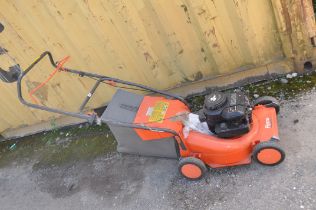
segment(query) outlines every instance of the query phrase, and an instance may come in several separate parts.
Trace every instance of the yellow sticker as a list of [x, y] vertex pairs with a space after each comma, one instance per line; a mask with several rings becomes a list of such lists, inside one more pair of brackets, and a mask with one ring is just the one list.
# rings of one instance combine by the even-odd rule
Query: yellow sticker
[[162, 123], [163, 121], [168, 108], [169, 104], [168, 102], [161, 101], [157, 101], [154, 106], [151, 114], [149, 118], [149, 122], [155, 122]]

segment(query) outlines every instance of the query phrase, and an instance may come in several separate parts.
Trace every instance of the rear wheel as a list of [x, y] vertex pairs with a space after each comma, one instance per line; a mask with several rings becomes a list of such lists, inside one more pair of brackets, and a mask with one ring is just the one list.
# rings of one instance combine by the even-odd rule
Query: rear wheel
[[264, 97], [260, 97], [256, 99], [253, 103], [253, 107], [259, 105], [266, 105], [268, 107], [274, 107], [276, 111], [277, 115], [279, 113], [280, 109], [280, 105], [277, 99], [273, 97], [269, 96], [262, 96]]
[[206, 165], [200, 159], [192, 157], [185, 157], [187, 158], [183, 158], [179, 161], [179, 165], [178, 168], [181, 175], [186, 178], [190, 180], [198, 180], [202, 178], [205, 174], [207, 170]]
[[253, 151], [253, 158], [259, 163], [263, 165], [272, 166], [274, 166], [280, 164], [285, 158], [285, 153], [282, 148], [277, 144], [279, 143], [273, 140], [271, 140], [267, 142], [262, 142], [256, 145]]

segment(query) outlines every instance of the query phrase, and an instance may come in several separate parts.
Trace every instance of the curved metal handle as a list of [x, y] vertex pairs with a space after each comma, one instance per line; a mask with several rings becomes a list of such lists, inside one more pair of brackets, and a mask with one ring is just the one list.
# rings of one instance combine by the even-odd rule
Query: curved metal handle
[[68, 115], [74, 117], [87, 120], [89, 123], [93, 123], [96, 119], [96, 115], [89, 115], [81, 113], [71, 112], [61, 110], [54, 108], [52, 108], [45, 106], [34, 104], [28, 102], [23, 98], [22, 89], [22, 85], [21, 87], [22, 80], [26, 75], [28, 73], [32, 70], [34, 66], [40, 62], [47, 55], [52, 65], [55, 67], [57, 66], [53, 59], [52, 54], [48, 51], [46, 51], [39, 56], [26, 70], [21, 73], [17, 81], [17, 86], [18, 98], [21, 103], [25, 105], [33, 108], [42, 110], [50, 112], [64, 115]]
[[[40, 62], [47, 55], [51, 63], [55, 68], [57, 65], [53, 58], [52, 54], [48, 50], [39, 56], [26, 70], [21, 73], [17, 81], [17, 85], [18, 97], [21, 103], [32, 108], [44, 110], [50, 112], [67, 115], [87, 120], [91, 123], [95, 121], [96, 117], [95, 115], [89, 115], [81, 113], [64, 111], [53, 108], [48, 107], [30, 103], [24, 100], [22, 93], [21, 83], [24, 76], [32, 70], [34, 66]], [[105, 76], [93, 73], [76, 70], [67, 68], [63, 68], [63, 72], [64, 71], [84, 77], [85, 76], [92, 78], [97, 79], [97, 83], [95, 85], [89, 93], [87, 98], [85, 99], [80, 108], [80, 111], [82, 111], [84, 106], [85, 106], [96, 89], [101, 82], [108, 81], [136, 87], [146, 90], [172, 98], [176, 99], [181, 101], [189, 107], [189, 104], [182, 97], [163, 91], [159, 90], [139, 84], [131, 82]]]

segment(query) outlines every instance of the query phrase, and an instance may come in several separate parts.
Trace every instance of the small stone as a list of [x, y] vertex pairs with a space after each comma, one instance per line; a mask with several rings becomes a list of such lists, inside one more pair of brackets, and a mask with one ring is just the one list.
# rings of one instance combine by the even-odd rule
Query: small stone
[[295, 124], [296, 124], [300, 121], [297, 119], [296, 119], [292, 122]]
[[293, 190], [296, 190], [296, 187], [293, 187]]
[[254, 97], [257, 98], [260, 96], [258, 94], [254, 94]]
[[288, 80], [284, 78], [281, 78], [280, 81], [281, 83], [286, 84], [288, 83]]
[[310, 84], [312, 82], [310, 81], [306, 81], [306, 83]]
[[269, 86], [269, 87], [266, 88], [269, 90], [273, 89]]
[[298, 75], [295, 71], [293, 74], [292, 72], [292, 77], [296, 77]]
[[288, 74], [287, 73], [286, 78], [291, 79], [293, 77], [292, 74]]
[[303, 209], [304, 209], [304, 205], [300, 205], [300, 208]]
[[81, 125], [79, 125], [80, 130], [83, 126], [82, 123]]

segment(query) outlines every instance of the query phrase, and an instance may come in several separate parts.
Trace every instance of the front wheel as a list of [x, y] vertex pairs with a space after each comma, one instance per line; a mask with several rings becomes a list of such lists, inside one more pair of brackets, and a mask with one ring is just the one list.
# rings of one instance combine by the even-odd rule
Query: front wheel
[[272, 107], [275, 108], [277, 114], [278, 114], [280, 110], [280, 106], [279, 102], [276, 98], [269, 96], [264, 96], [257, 98], [253, 103], [253, 107], [254, 107], [258, 105], [264, 105], [268, 107]]
[[186, 178], [190, 180], [198, 180], [202, 178], [205, 174], [207, 170], [206, 166], [204, 163], [204, 162], [197, 158], [193, 157], [185, 157], [187, 158], [183, 158], [179, 161], [179, 165], [178, 168], [181, 175]]
[[271, 140], [269, 141], [260, 143], [255, 146], [253, 152], [253, 158], [259, 163], [263, 165], [272, 166], [274, 166], [280, 164], [285, 158], [285, 153], [282, 148], [277, 144], [279, 143], [273, 140]]

